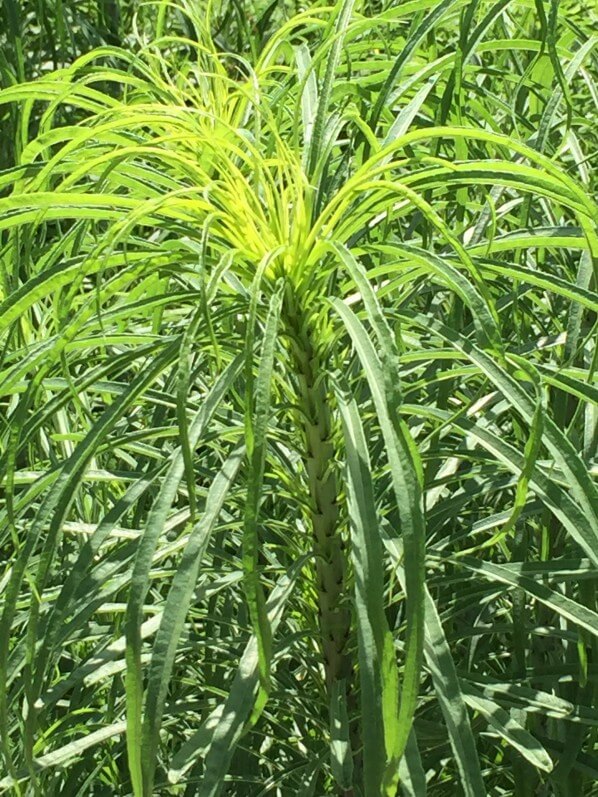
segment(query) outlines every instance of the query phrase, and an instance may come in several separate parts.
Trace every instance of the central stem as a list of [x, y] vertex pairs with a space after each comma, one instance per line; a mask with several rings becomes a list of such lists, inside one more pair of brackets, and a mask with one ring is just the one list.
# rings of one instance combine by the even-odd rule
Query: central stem
[[302, 415], [304, 446], [304, 463], [307, 476], [310, 504], [309, 514], [316, 558], [316, 585], [320, 628], [326, 683], [329, 690], [335, 681], [351, 675], [351, 663], [346, 649], [350, 630], [350, 612], [344, 599], [346, 586], [346, 557], [339, 525], [338, 488], [334, 462], [334, 446], [332, 438], [332, 422], [323, 352], [318, 348], [316, 335], [308, 317], [295, 309], [287, 319], [297, 382], [297, 389]]

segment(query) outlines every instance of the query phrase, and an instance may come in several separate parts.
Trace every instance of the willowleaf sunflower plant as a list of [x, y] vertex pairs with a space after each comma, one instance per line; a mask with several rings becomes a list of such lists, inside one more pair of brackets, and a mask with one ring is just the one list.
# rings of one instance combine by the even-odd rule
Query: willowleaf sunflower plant
[[145, 9], [130, 47], [102, 46], [31, 82], [17, 82], [0, 93], [15, 120], [15, 164], [0, 174], [2, 548], [5, 559], [0, 637], [0, 729], [4, 790], [21, 795], [377, 795], [593, 794], [598, 773], [596, 397], [597, 215], [591, 157], [596, 151], [596, 40], [554, 3], [417, 1], [386, 5], [351, 0], [294, 11], [279, 3], [248, 18], [230, 50], [212, 32], [219, 7], [178, 1]]

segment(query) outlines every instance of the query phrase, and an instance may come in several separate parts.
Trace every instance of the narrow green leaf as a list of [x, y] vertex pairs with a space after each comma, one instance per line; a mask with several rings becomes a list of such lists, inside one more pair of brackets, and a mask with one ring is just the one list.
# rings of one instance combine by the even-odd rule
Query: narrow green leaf
[[247, 436], [247, 444], [249, 459], [249, 469], [246, 505], [245, 509], [242, 554], [246, 597], [253, 629], [258, 644], [261, 684], [266, 693], [270, 692], [271, 630], [265, 610], [265, 598], [258, 570], [259, 545], [258, 522], [267, 445], [266, 437], [270, 413], [272, 378], [282, 296], [282, 283], [271, 297], [264, 333], [254, 394], [251, 398], [251, 406], [255, 408], [255, 416]]
[[513, 747], [534, 766], [549, 773], [553, 768], [552, 760], [540, 742], [516, 721], [512, 716], [493, 701], [481, 696], [476, 689], [468, 687], [464, 697], [465, 701], [485, 718], [488, 723], [507, 743]]
[[[382, 553], [371, 474], [371, 467], [364, 434], [356, 403], [344, 388], [337, 386], [336, 393], [343, 425], [343, 433], [347, 462], [347, 487], [351, 540], [351, 555], [355, 577], [355, 606], [357, 618], [360, 669], [364, 783], [367, 793], [381, 793], [385, 773], [387, 756], [392, 759], [400, 735], [396, 727], [398, 716], [398, 675], [392, 638], [389, 645], [385, 644], [390, 634], [384, 610], [384, 575]], [[385, 715], [383, 705], [388, 709]]]
[[341, 0], [331, 41], [324, 78], [319, 91], [319, 100], [309, 147], [309, 154], [307, 162], [307, 173], [311, 178], [316, 171], [321, 153], [334, 81], [346, 33], [350, 20], [355, 0]]
[[513, 587], [518, 587], [554, 611], [560, 616], [589, 631], [593, 636], [598, 637], [598, 616], [597, 612], [552, 589], [545, 584], [505, 566], [476, 559], [470, 556], [451, 557], [451, 561], [492, 581], [498, 581]]
[[309, 49], [306, 44], [302, 43], [295, 50], [298, 78], [302, 87], [301, 102], [302, 124], [304, 143], [303, 147], [304, 167], [308, 167], [306, 161], [310, 150], [313, 128], [317, 116], [318, 102], [318, 90], [317, 81]]
[[[248, 722], [259, 690], [259, 659], [257, 639], [253, 635], [245, 649], [226, 701], [215, 710], [206, 721], [183, 745], [175, 755], [171, 763], [168, 775], [170, 783], [178, 783], [200, 755], [206, 754], [203, 780], [197, 793], [198, 797], [216, 797], [221, 793], [232, 756]], [[285, 603], [308, 557], [304, 556], [281, 578], [272, 591], [267, 603], [268, 619], [274, 634], [280, 622]]]
[[144, 786], [146, 794], [152, 794], [160, 731], [163, 713], [176, 653], [177, 646], [194, 592], [202, 558], [219, 515], [245, 455], [244, 447], [233, 451], [211, 484], [202, 516], [192, 529], [167, 597], [159, 628], [154, 642], [148, 675], [145, 712], [143, 722], [142, 762], [144, 766]]
[[[171, 464], [149, 514], [143, 535], [140, 540], [134, 564], [127, 607], [126, 624], [127, 647], [126, 651], [127, 667], [126, 687], [127, 701], [127, 747], [130, 771], [135, 796], [146, 795], [143, 788], [142, 733], [143, 682], [141, 657], [142, 645], [140, 630], [143, 619], [143, 606], [149, 587], [149, 574], [152, 562], [152, 558], [185, 469], [185, 462], [180, 448]], [[241, 355], [231, 363], [212, 388], [201, 407], [189, 429], [189, 446], [194, 449], [240, 369], [243, 360]]]
[[332, 773], [339, 788], [344, 791], [351, 790], [353, 782], [353, 759], [349, 734], [349, 725], [347, 709], [346, 686], [344, 679], [334, 681], [330, 696], [330, 728], [331, 738], [330, 743], [331, 765]]
[[426, 777], [418, 747], [417, 739], [414, 728], [412, 728], [406, 745], [404, 754], [399, 765], [400, 787], [400, 793], [406, 797], [426, 797], [427, 793], [427, 786]]
[[[407, 742], [416, 706], [423, 655], [425, 606], [424, 582], [424, 558], [425, 526], [420, 479], [421, 466], [408, 429], [398, 416], [398, 408], [395, 402], [389, 407], [387, 392], [387, 380], [388, 374], [384, 376], [376, 350], [353, 311], [338, 299], [333, 299], [332, 304], [341, 317], [350, 335], [367, 378], [385, 443], [401, 525], [400, 530], [404, 545], [406, 584], [407, 623], [405, 643], [405, 657], [398, 720], [399, 734], [388, 768], [389, 772], [399, 761]], [[379, 342], [383, 345], [388, 336], [382, 325]]]
[[409, 37], [402, 48], [400, 53], [394, 62], [377, 97], [376, 102], [372, 110], [368, 121], [371, 128], [375, 130], [383, 110], [388, 104], [394, 86], [403, 68], [424, 38], [445, 13], [460, 4], [460, 0], [442, 0], [442, 2], [435, 4], [434, 8], [422, 21]]
[[[562, 430], [558, 428], [550, 417], [543, 417], [542, 442], [552, 455], [569, 482], [572, 497], [576, 500], [581, 510], [587, 517], [592, 536], [592, 540], [584, 538], [582, 544], [587, 554], [598, 564], [598, 491], [584, 463], [573, 445]], [[529, 424], [533, 423], [535, 404], [521, 385], [498, 363], [488, 354], [482, 351], [455, 331], [424, 316], [413, 315], [412, 320], [425, 329], [433, 332], [467, 356], [497, 388], [509, 403]]]

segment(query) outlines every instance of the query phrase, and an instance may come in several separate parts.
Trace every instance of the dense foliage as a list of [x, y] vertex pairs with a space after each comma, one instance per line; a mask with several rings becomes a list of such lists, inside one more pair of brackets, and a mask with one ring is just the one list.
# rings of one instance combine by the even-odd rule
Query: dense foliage
[[598, 462], [597, 314], [598, 15], [590, 5], [554, 0], [344, 0], [333, 5], [251, 1], [4, 0], [0, 13], [0, 478], [1, 617], [0, 624], [0, 789], [16, 795], [267, 795], [579, 797], [598, 794]]

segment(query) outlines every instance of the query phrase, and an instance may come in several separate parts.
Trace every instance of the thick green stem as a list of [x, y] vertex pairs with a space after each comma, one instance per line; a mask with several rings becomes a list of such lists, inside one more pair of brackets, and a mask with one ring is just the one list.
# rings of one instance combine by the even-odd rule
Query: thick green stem
[[293, 316], [289, 327], [292, 353], [296, 370], [298, 396], [301, 409], [304, 441], [304, 460], [308, 483], [310, 506], [310, 517], [316, 557], [316, 583], [320, 628], [327, 686], [331, 687], [335, 680], [350, 677], [351, 663], [346, 651], [350, 628], [350, 612], [344, 599], [346, 587], [346, 556], [339, 526], [338, 487], [334, 464], [334, 448], [326, 371], [311, 330], [301, 317]]

